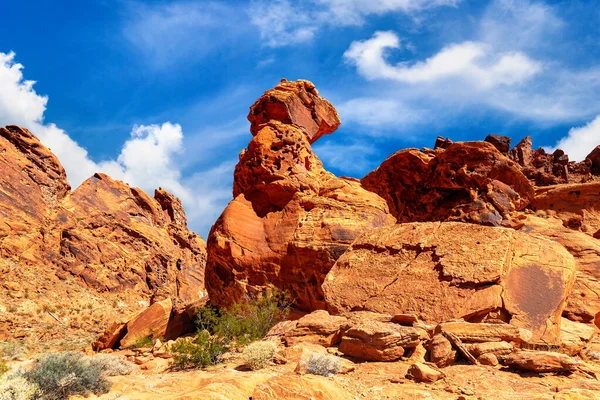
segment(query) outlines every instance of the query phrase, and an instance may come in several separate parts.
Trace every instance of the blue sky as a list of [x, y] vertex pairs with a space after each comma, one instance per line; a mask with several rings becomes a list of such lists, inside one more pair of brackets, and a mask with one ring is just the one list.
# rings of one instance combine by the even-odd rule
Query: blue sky
[[343, 124], [338, 131], [313, 145], [328, 169], [339, 175], [362, 177], [395, 151], [407, 147], [431, 147], [438, 134], [456, 140], [480, 140], [490, 133], [510, 135], [515, 142], [531, 134], [535, 146], [562, 147], [576, 159], [581, 159], [600, 142], [600, 3], [596, 1], [349, 0], [157, 1], [97, 0], [56, 2], [23, 0], [3, 3], [3, 33], [0, 37], [0, 123], [25, 125], [58, 155], [73, 187], [99, 170], [151, 192], [157, 185], [169, 189], [183, 200], [193, 230], [205, 235], [231, 197], [232, 173], [238, 154], [251, 138], [245, 117], [252, 102], [281, 79], [310, 79], [340, 112]]

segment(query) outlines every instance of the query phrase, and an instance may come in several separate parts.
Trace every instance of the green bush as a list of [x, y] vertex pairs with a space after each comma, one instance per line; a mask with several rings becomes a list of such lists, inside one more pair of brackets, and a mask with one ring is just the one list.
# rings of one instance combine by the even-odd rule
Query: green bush
[[154, 341], [153, 343], [153, 338], [152, 334], [147, 336], [142, 336], [138, 338], [135, 342], [133, 346], [136, 348], [144, 348], [153, 347]]
[[248, 298], [219, 313], [215, 308], [205, 307], [199, 314], [197, 323], [200, 329], [204, 329], [221, 338], [227, 343], [234, 342], [239, 345], [243, 346], [263, 338], [274, 325], [287, 318], [291, 303], [281, 291], [270, 294], [265, 294], [256, 298]]
[[170, 351], [173, 355], [174, 366], [181, 368], [202, 367], [218, 364], [221, 360], [221, 357], [227, 350], [226, 346], [215, 336], [211, 336], [208, 331], [199, 331], [194, 338], [185, 338], [179, 339], [170, 347]]
[[243, 350], [243, 359], [248, 367], [253, 370], [258, 370], [267, 367], [273, 361], [277, 348], [274, 342], [266, 341], [259, 341], [250, 344]]
[[0, 400], [28, 400], [39, 399], [41, 395], [41, 392], [36, 384], [29, 382], [24, 376], [23, 371], [12, 371], [0, 377]]
[[77, 395], [102, 394], [108, 392], [110, 388], [110, 384], [106, 378], [104, 373], [102, 364], [94, 361], [94, 357], [86, 357], [82, 354], [73, 352], [62, 352], [49, 354], [44, 357], [28, 371], [24, 372], [24, 377], [31, 383], [37, 385], [42, 394], [42, 398], [46, 400], [60, 400], [67, 399], [72, 395]]

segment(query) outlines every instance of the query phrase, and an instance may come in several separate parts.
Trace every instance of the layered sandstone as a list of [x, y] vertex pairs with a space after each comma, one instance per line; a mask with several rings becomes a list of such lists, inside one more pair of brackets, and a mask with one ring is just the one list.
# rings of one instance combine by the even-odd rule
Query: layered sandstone
[[[240, 154], [240, 160], [235, 169], [233, 199], [213, 226], [208, 239], [208, 258], [206, 270], [206, 285], [212, 302], [219, 306], [227, 306], [247, 295], [256, 295], [273, 287], [284, 290], [300, 309], [309, 310], [324, 308], [321, 284], [332, 266], [358, 235], [374, 228], [394, 223], [384, 200], [377, 195], [362, 188], [357, 180], [340, 178], [326, 171], [318, 157], [313, 153], [310, 144], [322, 134], [330, 132], [339, 125], [339, 119], [333, 107], [306, 81], [283, 82], [274, 89], [266, 92], [254, 105], [248, 118], [252, 123], [253, 138], [246, 149]], [[280, 110], [285, 110], [287, 116], [283, 117]]]
[[6, 319], [0, 316], [0, 338], [27, 337], [38, 320], [47, 325], [40, 316], [27, 318], [36, 308], [54, 310], [65, 303], [65, 318], [56, 323], [58, 311], [51, 311], [50, 326], [68, 323], [82, 329], [87, 323], [71, 321], [82, 308], [93, 310], [92, 304], [100, 305], [102, 316], [97, 313], [92, 318], [95, 328], [109, 322], [100, 320], [108, 310], [129, 314], [139, 310], [138, 306], [169, 298], [186, 303], [195, 301], [204, 296], [204, 268], [206, 257], [206, 246], [202, 238], [187, 229], [185, 213], [179, 200], [163, 189], [156, 190], [154, 199], [141, 190], [101, 174], [95, 174], [74, 191], [70, 189], [64, 170], [55, 156], [28, 130], [14, 126], [0, 128], [0, 239], [0, 270], [3, 276], [2, 285], [9, 297], [0, 296], [0, 311], [15, 306], [2, 306], [14, 299], [21, 299], [22, 312]]
[[491, 319], [502, 320], [533, 332], [533, 340], [555, 342], [559, 339], [561, 314], [575, 279], [575, 263], [572, 256], [559, 244], [508, 229], [458, 223], [415, 223], [395, 225], [372, 230], [360, 236], [336, 263], [328, 275], [323, 287], [328, 310], [334, 314], [352, 310], [365, 310], [389, 314], [412, 313], [427, 323], [438, 323], [458, 318], [476, 321]]

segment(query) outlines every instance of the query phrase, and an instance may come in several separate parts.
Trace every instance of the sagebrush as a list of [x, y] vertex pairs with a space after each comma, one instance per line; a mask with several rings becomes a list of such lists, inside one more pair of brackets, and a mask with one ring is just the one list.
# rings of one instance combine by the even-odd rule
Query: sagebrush
[[108, 392], [110, 388], [110, 384], [103, 373], [102, 365], [93, 361], [93, 357], [85, 357], [83, 354], [74, 352], [61, 352], [59, 353], [52, 353], [45, 356], [34, 365], [31, 370], [25, 372], [24, 377], [30, 382], [38, 386], [43, 398], [49, 400], [60, 400], [67, 399], [73, 395], [79, 395], [86, 396], [91, 393], [96, 394], [102, 394]]
[[315, 353], [311, 353], [307, 360], [303, 361], [306, 363], [306, 370], [309, 374], [318, 375], [326, 377], [329, 377], [341, 371], [342, 367], [341, 360], [337, 357], [327, 354]]
[[24, 376], [22, 371], [12, 371], [0, 377], [0, 400], [32, 400], [40, 398], [42, 393], [37, 385], [27, 380]]
[[269, 366], [273, 360], [277, 350], [275, 343], [268, 341], [259, 341], [250, 344], [243, 350], [243, 359], [248, 367], [253, 370], [258, 370]]

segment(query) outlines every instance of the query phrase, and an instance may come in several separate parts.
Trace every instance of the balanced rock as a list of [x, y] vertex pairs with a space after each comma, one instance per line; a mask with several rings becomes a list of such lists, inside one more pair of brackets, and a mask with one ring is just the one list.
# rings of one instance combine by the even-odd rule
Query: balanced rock
[[[286, 108], [267, 106], [280, 97], [269, 90], [253, 107], [249, 117], [253, 125], [254, 137], [242, 153], [234, 174], [234, 197], [212, 228], [208, 241], [208, 258], [206, 270], [206, 284], [212, 303], [218, 306], [227, 306], [250, 294], [259, 294], [272, 287], [284, 290], [295, 302], [296, 307], [308, 311], [325, 308], [321, 284], [334, 263], [358, 235], [379, 226], [395, 223], [389, 214], [386, 202], [376, 194], [363, 189], [357, 180], [338, 178], [324, 170], [322, 163], [312, 151], [310, 144], [322, 133], [333, 130], [337, 123], [313, 123], [330, 119], [333, 108], [326, 100], [316, 96], [309, 101], [304, 100], [306, 89], [312, 97], [319, 94], [306, 81], [284, 82], [285, 90], [278, 86], [274, 91], [284, 93]], [[291, 122], [277, 110], [296, 109], [288, 104], [300, 104], [308, 108], [311, 124], [297, 117]], [[257, 109], [261, 117], [256, 119]]]
[[532, 339], [558, 343], [560, 331], [560, 316], [575, 279], [575, 263], [572, 256], [559, 244], [509, 229], [451, 222], [431, 222], [394, 225], [372, 230], [358, 237], [330, 271], [323, 285], [328, 310], [335, 314], [357, 309], [390, 314], [412, 313], [426, 323], [435, 324], [458, 318], [479, 320], [492, 311], [500, 311], [514, 327], [524, 328], [533, 332]]
[[485, 142], [459, 142], [448, 145], [445, 149], [434, 152], [425, 152], [415, 149], [401, 150], [392, 155], [375, 170], [364, 177], [361, 182], [365, 188], [378, 194], [386, 200], [392, 214], [399, 222], [432, 221], [462, 221], [495, 226], [510, 225], [510, 213], [525, 208], [533, 198], [534, 190], [531, 184], [521, 171], [518, 165], [499, 152], [492, 144]]
[[256, 136], [263, 125], [275, 120], [287, 125], [293, 125], [303, 130], [311, 144], [324, 135], [334, 132], [341, 123], [338, 113], [331, 104], [320, 96], [313, 83], [305, 80], [300, 80], [292, 82], [283, 79], [276, 87], [267, 91], [251, 106], [248, 118], [251, 124], [251, 133]]

